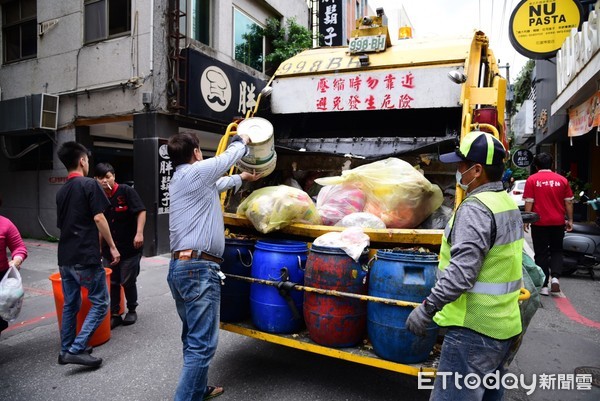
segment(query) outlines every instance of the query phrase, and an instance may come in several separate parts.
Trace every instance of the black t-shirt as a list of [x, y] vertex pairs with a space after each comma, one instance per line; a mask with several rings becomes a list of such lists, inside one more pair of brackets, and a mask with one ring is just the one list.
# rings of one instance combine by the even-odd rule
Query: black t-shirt
[[57, 226], [61, 231], [58, 249], [58, 266], [87, 265], [98, 265], [101, 261], [98, 230], [94, 220], [94, 216], [103, 212], [110, 204], [104, 192], [96, 180], [87, 177], [78, 176], [69, 179], [56, 195], [57, 213]]
[[[113, 239], [122, 258], [128, 258], [133, 256], [142, 251], [142, 248], [135, 249], [133, 245], [133, 241], [137, 231], [137, 217], [138, 213], [146, 209], [140, 197], [134, 189], [127, 185], [123, 184], [117, 184], [117, 188], [109, 198], [111, 205], [104, 213], [108, 222]], [[111, 256], [108, 246], [103, 246], [103, 256], [110, 260]]]

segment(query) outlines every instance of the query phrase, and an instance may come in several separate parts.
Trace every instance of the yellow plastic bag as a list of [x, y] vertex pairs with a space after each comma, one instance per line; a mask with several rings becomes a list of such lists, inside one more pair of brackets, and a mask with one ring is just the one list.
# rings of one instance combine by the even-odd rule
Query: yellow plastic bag
[[321, 224], [321, 220], [314, 204], [308, 194], [299, 189], [284, 185], [261, 188], [255, 191], [238, 206], [237, 214], [248, 218], [259, 232], [266, 233], [282, 228], [294, 222], [299, 222], [309, 224]]
[[381, 218], [388, 228], [412, 228], [416, 227], [441, 205], [443, 200], [443, 195], [439, 187], [428, 180], [418, 171], [405, 161], [394, 157], [360, 166], [354, 169], [343, 171], [341, 176], [320, 178], [315, 181], [320, 185], [353, 184], [366, 192], [367, 200], [363, 211], [371, 213]]

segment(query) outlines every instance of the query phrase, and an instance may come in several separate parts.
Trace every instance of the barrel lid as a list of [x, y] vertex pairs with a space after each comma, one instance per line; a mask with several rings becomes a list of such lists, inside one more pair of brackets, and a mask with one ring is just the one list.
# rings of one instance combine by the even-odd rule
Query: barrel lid
[[239, 123], [237, 130], [237, 134], [243, 134], [248, 135], [253, 143], [261, 143], [266, 141], [270, 139], [273, 135], [273, 127], [271, 123], [267, 120], [263, 118], [259, 117], [252, 117], [246, 119]]
[[279, 252], [307, 252], [308, 250], [307, 243], [299, 241], [287, 240], [265, 239], [256, 241], [255, 248], [263, 250]]

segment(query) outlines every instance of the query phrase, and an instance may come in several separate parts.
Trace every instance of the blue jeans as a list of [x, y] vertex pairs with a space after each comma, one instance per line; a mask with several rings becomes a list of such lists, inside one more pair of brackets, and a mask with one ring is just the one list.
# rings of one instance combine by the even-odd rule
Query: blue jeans
[[167, 279], [172, 295], [175, 300], [177, 311], [182, 322], [183, 366], [175, 396], [175, 401], [192, 400], [202, 400], [206, 390], [209, 365], [216, 351], [218, 341], [221, 286], [218, 274], [219, 265], [211, 261], [192, 259], [194, 260], [171, 260]]
[[[61, 352], [67, 352], [78, 354], [84, 351], [90, 338], [106, 316], [108, 311], [109, 303], [109, 297], [106, 282], [106, 274], [104, 268], [99, 264], [97, 265], [88, 265], [60, 266], [59, 269], [61, 278], [64, 301], [61, 332]], [[85, 319], [78, 335], [76, 336], [77, 315], [81, 305], [81, 287], [85, 287], [88, 291], [88, 299], [91, 303], [91, 307]]]
[[[443, 342], [437, 376], [434, 383], [434, 388], [430, 397], [430, 401], [444, 400], [448, 401], [503, 400], [504, 388], [500, 384], [498, 389], [492, 389], [493, 385], [485, 386], [481, 384], [478, 388], [471, 389], [465, 386], [465, 376], [472, 373], [480, 379], [484, 378], [486, 374], [493, 374], [498, 370], [500, 379], [506, 370], [506, 361], [513, 339], [503, 340], [498, 340], [487, 337], [468, 329], [457, 327], [453, 327], [448, 329]], [[452, 372], [453, 374], [446, 377], [444, 386], [444, 377], [439, 376], [441, 372]], [[456, 385], [457, 373], [463, 376], [458, 381], [459, 389]]]

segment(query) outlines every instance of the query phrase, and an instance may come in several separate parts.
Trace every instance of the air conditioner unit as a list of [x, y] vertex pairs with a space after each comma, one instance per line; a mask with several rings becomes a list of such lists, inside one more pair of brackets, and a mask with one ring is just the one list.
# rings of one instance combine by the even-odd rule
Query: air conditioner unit
[[39, 127], [43, 129], [56, 130], [57, 128], [58, 114], [59, 96], [42, 93], [41, 101], [40, 122]]
[[59, 97], [55, 95], [44, 94], [34, 94], [2, 101], [0, 101], [0, 134], [35, 134], [38, 129], [56, 130], [57, 126]]

